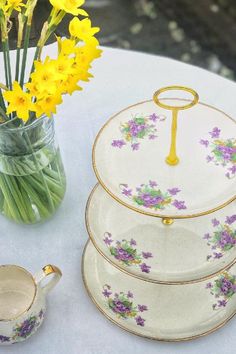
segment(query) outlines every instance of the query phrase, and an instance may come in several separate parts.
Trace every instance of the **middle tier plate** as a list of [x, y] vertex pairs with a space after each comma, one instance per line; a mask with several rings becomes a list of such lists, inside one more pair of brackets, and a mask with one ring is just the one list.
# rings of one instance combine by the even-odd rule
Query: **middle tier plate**
[[197, 282], [210, 277], [229, 267], [236, 262], [236, 224], [235, 203], [231, 203], [226, 207], [212, 214], [197, 218], [176, 220], [172, 225], [164, 225], [161, 220], [137, 213], [124, 207], [108, 195], [100, 185], [96, 185], [89, 198], [86, 210], [86, 224], [89, 235], [94, 245], [104, 258], [122, 271], [146, 281], [157, 283], [176, 284]]

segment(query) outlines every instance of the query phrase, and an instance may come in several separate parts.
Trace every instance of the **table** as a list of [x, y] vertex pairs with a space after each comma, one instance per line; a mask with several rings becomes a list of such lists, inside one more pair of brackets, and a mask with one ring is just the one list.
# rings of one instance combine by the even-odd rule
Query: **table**
[[[225, 327], [211, 335], [191, 342], [181, 343], [163, 343], [148, 340], [128, 334], [112, 324], [101, 315], [88, 297], [83, 285], [81, 275], [81, 260], [82, 252], [88, 236], [85, 229], [84, 216], [85, 205], [90, 191], [96, 182], [91, 163], [91, 150], [96, 133], [109, 116], [127, 106], [142, 100], [150, 99], [155, 90], [163, 86], [177, 84], [193, 87], [200, 95], [202, 101], [216, 106], [230, 115], [235, 117], [236, 84], [232, 82], [202, 69], [162, 57], [116, 49], [104, 48], [103, 57], [95, 63], [93, 70], [94, 78], [89, 85], [84, 85], [84, 91], [64, 98], [64, 103], [58, 110], [56, 119], [58, 136], [66, 169], [68, 186], [65, 200], [54, 218], [42, 225], [28, 226], [18, 226], [1, 217], [0, 247], [1, 253], [0, 260], [1, 264], [19, 264], [34, 273], [46, 264], [51, 263], [59, 266], [63, 273], [62, 280], [48, 297], [48, 310], [44, 324], [32, 338], [23, 343], [8, 347], [0, 347], [0, 353], [9, 354], [120, 354], [149, 354], [153, 353], [164, 354], [210, 354], [233, 354], [235, 350], [236, 318], [228, 323]], [[45, 50], [47, 54], [52, 55], [57, 51], [54, 43]], [[29, 54], [32, 58], [32, 49]]]

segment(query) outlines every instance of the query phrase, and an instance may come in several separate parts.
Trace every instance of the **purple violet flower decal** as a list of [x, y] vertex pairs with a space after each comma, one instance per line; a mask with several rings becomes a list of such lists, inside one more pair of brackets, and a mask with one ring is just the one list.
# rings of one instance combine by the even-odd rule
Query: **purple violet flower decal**
[[17, 341], [19, 338], [23, 338], [25, 339], [27, 338], [38, 328], [42, 321], [44, 315], [43, 310], [39, 310], [41, 311], [36, 315], [32, 315], [21, 323], [16, 325], [13, 331], [14, 333], [12, 337], [9, 339], [13, 342]]
[[113, 292], [109, 291], [106, 287], [102, 293], [104, 296], [105, 297], [109, 298], [109, 297], [112, 293]]
[[179, 193], [180, 191], [180, 189], [178, 188], [170, 188], [172, 189], [168, 189], [168, 192], [172, 195], [174, 196], [175, 195]]
[[208, 282], [206, 285], [206, 289], [211, 289], [213, 286], [211, 282]]
[[213, 138], [219, 138], [221, 130], [219, 128], [215, 127], [216, 128], [213, 128], [212, 132], [209, 132], [210, 136]]
[[10, 339], [12, 338], [2, 335], [0, 335], [0, 343], [3, 343], [10, 342]]
[[126, 196], [131, 196], [132, 194], [132, 189], [123, 189], [122, 194], [124, 194]]
[[114, 147], [116, 147], [120, 149], [125, 145], [126, 145], [125, 141], [123, 140], [113, 140], [112, 144], [110, 144]]
[[144, 320], [141, 316], [137, 316], [135, 319], [137, 324], [138, 325], [143, 327], [144, 326], [145, 318]]
[[235, 247], [236, 243], [236, 230], [234, 226], [233, 228], [233, 225], [236, 221], [236, 215], [231, 215], [233, 216], [227, 216], [225, 222], [226, 223], [220, 223], [220, 221], [216, 219], [217, 218], [212, 219], [212, 225], [214, 229], [212, 233], [213, 234], [208, 233], [203, 236], [203, 239], [207, 240], [207, 245], [211, 247], [212, 252], [211, 254], [207, 256], [207, 260], [213, 260], [222, 258], [224, 253]]
[[174, 206], [178, 209], [180, 210], [185, 209], [186, 209], [185, 202], [183, 201], [173, 200], [175, 201], [171, 204]]
[[153, 134], [152, 134], [148, 136], [149, 138], [149, 140], [153, 140], [157, 138], [157, 136]]
[[151, 120], [154, 122], [156, 122], [158, 119], [158, 115], [155, 113], [154, 113], [150, 115], [149, 118]]
[[206, 288], [210, 290], [211, 295], [212, 295], [217, 299], [219, 299], [216, 304], [215, 302], [212, 306], [214, 310], [221, 308], [226, 306], [228, 301], [235, 295], [236, 291], [236, 276], [232, 275], [227, 272], [224, 272], [224, 273], [218, 276], [216, 280], [215, 279], [213, 283], [208, 283], [206, 284]]
[[220, 138], [221, 130], [216, 126], [209, 134], [212, 140], [210, 141], [202, 139], [200, 140], [200, 144], [204, 146], [210, 150], [210, 154], [206, 155], [206, 159], [208, 163], [213, 163], [217, 166], [221, 166], [225, 168], [225, 176], [230, 179], [236, 176], [236, 138], [229, 139], [223, 140], [225, 139]]
[[148, 184], [141, 184], [140, 186], [136, 187], [134, 191], [127, 186], [127, 184], [121, 184], [120, 186], [122, 194], [123, 194], [133, 200], [134, 203], [140, 206], [156, 210], [164, 210], [168, 206], [173, 206], [179, 210], [185, 209], [187, 208], [184, 201], [180, 201], [176, 199], [175, 200], [171, 199], [181, 191], [178, 187], [170, 188], [165, 192], [158, 188], [157, 182], [150, 180]]
[[138, 310], [141, 312], [147, 311], [148, 309], [146, 305], [138, 305]]
[[152, 268], [144, 263], [143, 263], [141, 264], [140, 265], [140, 270], [141, 268], [142, 272], [149, 273], [150, 272], [150, 268]]
[[136, 114], [133, 118], [126, 122], [120, 125], [120, 132], [123, 138], [124, 139], [113, 140], [111, 144], [113, 147], [121, 149], [125, 145], [130, 145], [133, 151], [139, 150], [140, 146], [140, 142], [146, 138], [153, 140], [157, 138], [157, 128], [156, 126], [158, 121], [160, 122], [165, 120], [165, 116], [159, 116], [154, 113], [148, 116], [140, 114]]
[[143, 258], [148, 259], [148, 258], [152, 258], [153, 257], [151, 252], [142, 252], [142, 254]]
[[214, 227], [219, 225], [221, 223], [215, 218], [213, 219], [212, 220], [212, 224]]
[[209, 143], [209, 141], [207, 140], [201, 139], [200, 142], [200, 144], [206, 147], [208, 147]]
[[236, 221], [236, 213], [235, 215], [229, 216], [226, 217], [226, 222], [229, 226], [230, 225]]
[[153, 256], [151, 252], [140, 252], [136, 249], [137, 243], [132, 237], [130, 241], [124, 239], [121, 241], [115, 241], [111, 239], [111, 233], [109, 238], [105, 235], [109, 234], [107, 232], [104, 234], [105, 238], [103, 240], [104, 242], [107, 246], [110, 253], [115, 259], [121, 263], [126, 266], [130, 266], [139, 267], [142, 272], [149, 273], [151, 268], [152, 267], [147, 265], [143, 262], [144, 260], [145, 259], [152, 258]]
[[135, 240], [133, 239], [130, 240], [130, 245], [132, 246], [136, 246], [137, 244]]
[[[134, 296], [133, 295], [133, 294], [130, 290], [126, 293], [122, 292], [116, 293], [113, 294], [109, 285], [104, 285], [102, 294], [104, 295], [109, 308], [117, 317], [126, 320], [130, 319], [129, 320], [133, 319], [135, 320], [137, 325], [144, 326], [145, 319], [144, 319], [139, 315], [140, 311], [141, 313], [148, 310], [147, 306], [145, 305], [138, 305], [136, 306], [133, 301]], [[104, 294], [105, 290], [109, 290], [109, 296], [105, 296]]]
[[133, 151], [138, 150], [140, 145], [140, 143], [133, 143], [131, 146]]

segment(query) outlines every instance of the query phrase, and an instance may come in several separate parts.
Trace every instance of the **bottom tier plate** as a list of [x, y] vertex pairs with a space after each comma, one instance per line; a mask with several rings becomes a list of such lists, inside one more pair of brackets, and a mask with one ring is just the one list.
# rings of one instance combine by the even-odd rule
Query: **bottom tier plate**
[[84, 251], [82, 269], [84, 283], [89, 295], [97, 307], [107, 318], [120, 327], [134, 334], [148, 338], [165, 341], [180, 341], [193, 339], [210, 333], [218, 329], [228, 322], [236, 314], [236, 268], [235, 264], [228, 272], [225, 272], [209, 280], [194, 284], [178, 285], [166, 285], [149, 283], [135, 278], [120, 271], [105, 260], [96, 250], [90, 241], [88, 242]]

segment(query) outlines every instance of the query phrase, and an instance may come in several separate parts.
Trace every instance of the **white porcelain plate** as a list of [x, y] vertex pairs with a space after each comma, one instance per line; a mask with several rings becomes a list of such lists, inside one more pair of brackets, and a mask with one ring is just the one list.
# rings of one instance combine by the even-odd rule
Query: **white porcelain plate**
[[233, 317], [236, 311], [236, 267], [234, 266], [228, 273], [224, 273], [209, 281], [194, 284], [182, 285], [163, 285], [144, 282], [123, 273], [118, 270], [106, 261], [96, 250], [90, 242], [86, 248], [83, 259], [83, 276], [85, 285], [90, 296], [101, 312], [110, 320], [124, 329], [135, 334], [152, 339], [171, 341], [177, 341], [193, 339], [210, 333], [224, 325], [229, 319]]
[[[115, 115], [103, 126], [96, 139], [93, 151], [93, 165], [98, 180], [111, 196], [124, 205], [132, 209], [145, 214], [162, 217], [183, 218], [202, 215], [220, 208], [236, 198], [236, 122], [224, 113], [203, 103], [199, 103], [195, 106], [187, 110], [179, 111], [178, 118], [177, 145], [177, 153], [181, 163], [174, 166], [168, 165], [165, 160], [169, 152], [172, 116], [172, 112], [159, 107], [152, 101], [146, 101], [129, 107]], [[181, 104], [186, 104], [186, 100], [170, 99], [165, 99], [165, 103], [175, 106]]]
[[144, 215], [123, 207], [107, 194], [101, 186], [97, 185], [91, 193], [86, 210], [86, 222], [89, 235], [97, 250], [110, 262], [121, 270], [147, 281], [162, 283], [180, 283], [195, 282], [209, 277], [232, 265], [236, 260], [236, 217], [235, 202], [211, 214], [191, 219], [178, 219], [170, 226], [164, 225], [161, 219]]

